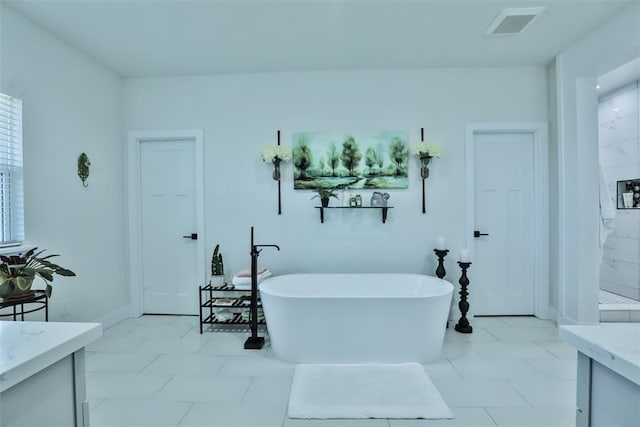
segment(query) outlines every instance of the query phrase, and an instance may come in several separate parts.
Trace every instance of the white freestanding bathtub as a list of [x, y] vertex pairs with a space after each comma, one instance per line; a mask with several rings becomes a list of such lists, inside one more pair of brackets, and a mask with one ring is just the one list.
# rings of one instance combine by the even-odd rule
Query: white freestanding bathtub
[[260, 283], [259, 288], [274, 356], [284, 360], [299, 363], [417, 362], [424, 363], [437, 359], [441, 351], [452, 295], [453, 287], [449, 282], [430, 276], [414, 274], [292, 274], [269, 278]]

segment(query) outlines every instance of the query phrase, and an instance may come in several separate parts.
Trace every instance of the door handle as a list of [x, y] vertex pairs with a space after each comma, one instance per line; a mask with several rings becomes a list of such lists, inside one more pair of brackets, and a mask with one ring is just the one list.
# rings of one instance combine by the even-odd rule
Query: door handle
[[193, 234], [182, 236], [182, 237], [186, 239], [197, 240], [198, 236], [197, 233], [191, 233]]
[[478, 230], [475, 230], [474, 233], [474, 237], [477, 238], [481, 237], [482, 236], [489, 236], [489, 234], [487, 233], [482, 233]]

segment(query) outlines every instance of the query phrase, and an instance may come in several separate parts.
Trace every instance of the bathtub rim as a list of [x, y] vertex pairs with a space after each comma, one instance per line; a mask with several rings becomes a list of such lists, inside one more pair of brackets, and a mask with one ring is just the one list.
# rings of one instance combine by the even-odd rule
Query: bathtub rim
[[[436, 298], [452, 294], [455, 289], [454, 285], [448, 281], [437, 277], [424, 274], [414, 273], [289, 273], [291, 274], [273, 275], [265, 279], [258, 284], [258, 291], [267, 295], [281, 298], [300, 299], [382, 299], [405, 299]], [[380, 276], [410, 276], [425, 277], [430, 280], [434, 280], [445, 287], [442, 292], [436, 292], [424, 295], [394, 295], [390, 294], [378, 295], [293, 295], [278, 292], [274, 292], [268, 289], [263, 289], [263, 284], [273, 281], [280, 278], [295, 276], [332, 276], [330, 275], [348, 276], [352, 275], [357, 276], [373, 275]]]

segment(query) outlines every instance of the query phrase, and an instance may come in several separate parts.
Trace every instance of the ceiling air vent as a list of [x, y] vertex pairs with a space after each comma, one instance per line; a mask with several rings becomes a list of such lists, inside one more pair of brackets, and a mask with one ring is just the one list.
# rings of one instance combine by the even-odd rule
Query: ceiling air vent
[[539, 15], [546, 9], [543, 7], [538, 7], [534, 8], [508, 8], [503, 10], [490, 25], [484, 34], [491, 35], [508, 35], [517, 34], [521, 32]]

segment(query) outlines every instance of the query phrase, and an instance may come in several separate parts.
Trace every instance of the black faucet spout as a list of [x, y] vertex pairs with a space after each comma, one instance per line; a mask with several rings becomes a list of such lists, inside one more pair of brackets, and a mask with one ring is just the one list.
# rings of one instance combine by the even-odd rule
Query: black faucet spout
[[263, 247], [274, 247], [279, 251], [280, 251], [280, 247], [278, 245], [272, 244], [269, 244], [265, 245], [254, 245], [254, 248]]

